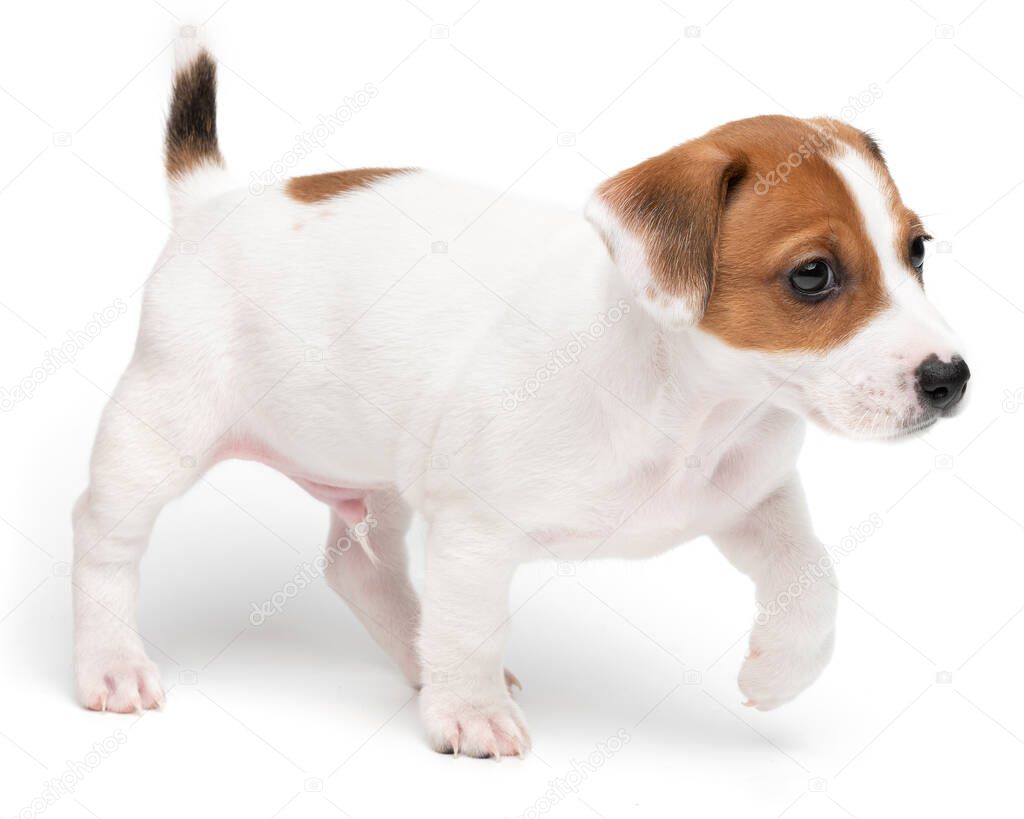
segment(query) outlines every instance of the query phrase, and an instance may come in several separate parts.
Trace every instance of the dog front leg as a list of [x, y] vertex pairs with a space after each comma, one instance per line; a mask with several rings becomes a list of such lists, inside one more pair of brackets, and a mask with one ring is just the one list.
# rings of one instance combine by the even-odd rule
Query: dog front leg
[[516, 563], [512, 546], [502, 546], [497, 526], [469, 519], [448, 517], [430, 522], [419, 650], [422, 665], [421, 714], [431, 746], [440, 753], [460, 753], [477, 757], [521, 756], [530, 742], [522, 713], [509, 694], [502, 659], [509, 615], [508, 589]]
[[831, 558], [813, 534], [802, 490], [797, 479], [793, 479], [753, 510], [737, 527], [714, 537], [716, 544], [733, 565], [751, 577], [756, 587], [757, 616], [750, 635], [749, 652], [739, 675], [739, 686], [748, 704], [761, 710], [769, 710], [790, 701], [819, 677], [833, 652], [837, 595]]

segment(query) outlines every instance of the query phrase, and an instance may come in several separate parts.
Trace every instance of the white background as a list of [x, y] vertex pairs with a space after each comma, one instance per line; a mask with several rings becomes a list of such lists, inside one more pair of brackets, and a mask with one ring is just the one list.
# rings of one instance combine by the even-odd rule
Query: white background
[[[24, 400], [0, 414], [4, 469], [0, 494], [0, 816], [14, 816], [107, 736], [117, 747], [46, 811], [55, 816], [220, 815], [254, 817], [511, 817], [547, 811], [558, 817], [698, 816], [795, 817], [1006, 815], [1019, 809], [1024, 745], [1021, 453], [1024, 398], [1020, 213], [1024, 198], [1024, 64], [1020, 59], [1021, 7], [1011, 0], [881, 0], [855, 3], [656, 0], [617, 3], [382, 0], [375, 2], [126, 1], [6, 4], [0, 36], [1, 388], [30, 376], [49, 350], [120, 298], [128, 310]], [[100, 409], [132, 351], [142, 283], [168, 232], [160, 143], [177, 28], [206, 20], [203, 30], [220, 60], [220, 144], [241, 181], [279, 160], [301, 134], [368, 82], [380, 93], [297, 172], [367, 165], [417, 165], [442, 169], [507, 190], [578, 204], [603, 177], [728, 120], [766, 112], [843, 116], [878, 136], [905, 199], [949, 252], [928, 251], [927, 291], [965, 339], [972, 373], [969, 411], [918, 439], [892, 446], [851, 443], [811, 432], [801, 463], [819, 535], [833, 547], [875, 515], [882, 522], [841, 561], [840, 641], [823, 679], [794, 703], [768, 715], [743, 709], [735, 681], [752, 612], [752, 588], [703, 540], [649, 562], [588, 564], [563, 577], [550, 562], [526, 567], [515, 579], [508, 665], [519, 675], [536, 750], [523, 761], [488, 762], [434, 755], [423, 741], [413, 693], [339, 600], [319, 581], [260, 628], [249, 625], [249, 608], [283, 586], [324, 541], [328, 513], [288, 480], [254, 464], [223, 464], [162, 515], [143, 566], [141, 627], [170, 691], [167, 710], [140, 717], [87, 713], [74, 702], [70, 664], [70, 507], [86, 481], [87, 458]], [[576, 790], [553, 804], [538, 802], [556, 778]], [[862, 111], [846, 107], [874, 83], [881, 95]], [[616, 753], [601, 753], [601, 743], [622, 730], [628, 739]], [[409, 543], [419, 573], [422, 529]]]

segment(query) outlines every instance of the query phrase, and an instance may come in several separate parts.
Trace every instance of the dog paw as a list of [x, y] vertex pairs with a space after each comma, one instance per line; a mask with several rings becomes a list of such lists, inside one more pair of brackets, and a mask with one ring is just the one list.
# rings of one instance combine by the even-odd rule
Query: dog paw
[[106, 656], [76, 661], [76, 674], [79, 701], [88, 709], [96, 711], [108, 711], [120, 713], [130, 713], [162, 707], [164, 695], [160, 682], [158, 668], [143, 654], [127, 656]]
[[524, 756], [531, 744], [523, 713], [505, 690], [488, 697], [473, 696], [464, 698], [451, 690], [437, 690], [428, 685], [420, 693], [420, 708], [430, 745], [435, 751], [448, 754], [461, 754], [474, 757], [499, 759], [504, 756]]
[[816, 680], [827, 665], [834, 647], [834, 631], [820, 638], [807, 638], [783, 644], [764, 645], [758, 642], [756, 634], [752, 636], [749, 654], [740, 671], [738, 682], [740, 690], [746, 698], [744, 705], [765, 711], [774, 709], [792, 700]]

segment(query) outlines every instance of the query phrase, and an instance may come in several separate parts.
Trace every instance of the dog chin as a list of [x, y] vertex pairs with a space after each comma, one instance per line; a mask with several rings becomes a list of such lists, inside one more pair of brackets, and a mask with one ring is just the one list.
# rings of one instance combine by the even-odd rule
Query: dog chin
[[812, 411], [809, 416], [811, 420], [824, 430], [852, 440], [865, 441], [898, 441], [921, 434], [935, 424], [939, 418], [940, 414], [929, 414], [910, 419], [906, 422], [881, 426], [876, 425], [854, 426], [841, 425], [834, 422], [819, 411]]
[[935, 424], [940, 416], [936, 415], [931, 415], [891, 431], [885, 432], [872, 436], [865, 436], [872, 440], [895, 441], [912, 437], [921, 434]]

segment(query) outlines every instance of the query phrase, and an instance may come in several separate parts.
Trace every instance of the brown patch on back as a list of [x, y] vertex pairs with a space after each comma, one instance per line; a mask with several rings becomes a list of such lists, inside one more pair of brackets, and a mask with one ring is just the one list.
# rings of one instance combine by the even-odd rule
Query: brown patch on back
[[333, 172], [289, 178], [285, 190], [286, 194], [297, 201], [308, 204], [317, 203], [356, 190], [370, 186], [373, 182], [393, 175], [412, 172], [415, 168], [364, 168]]

